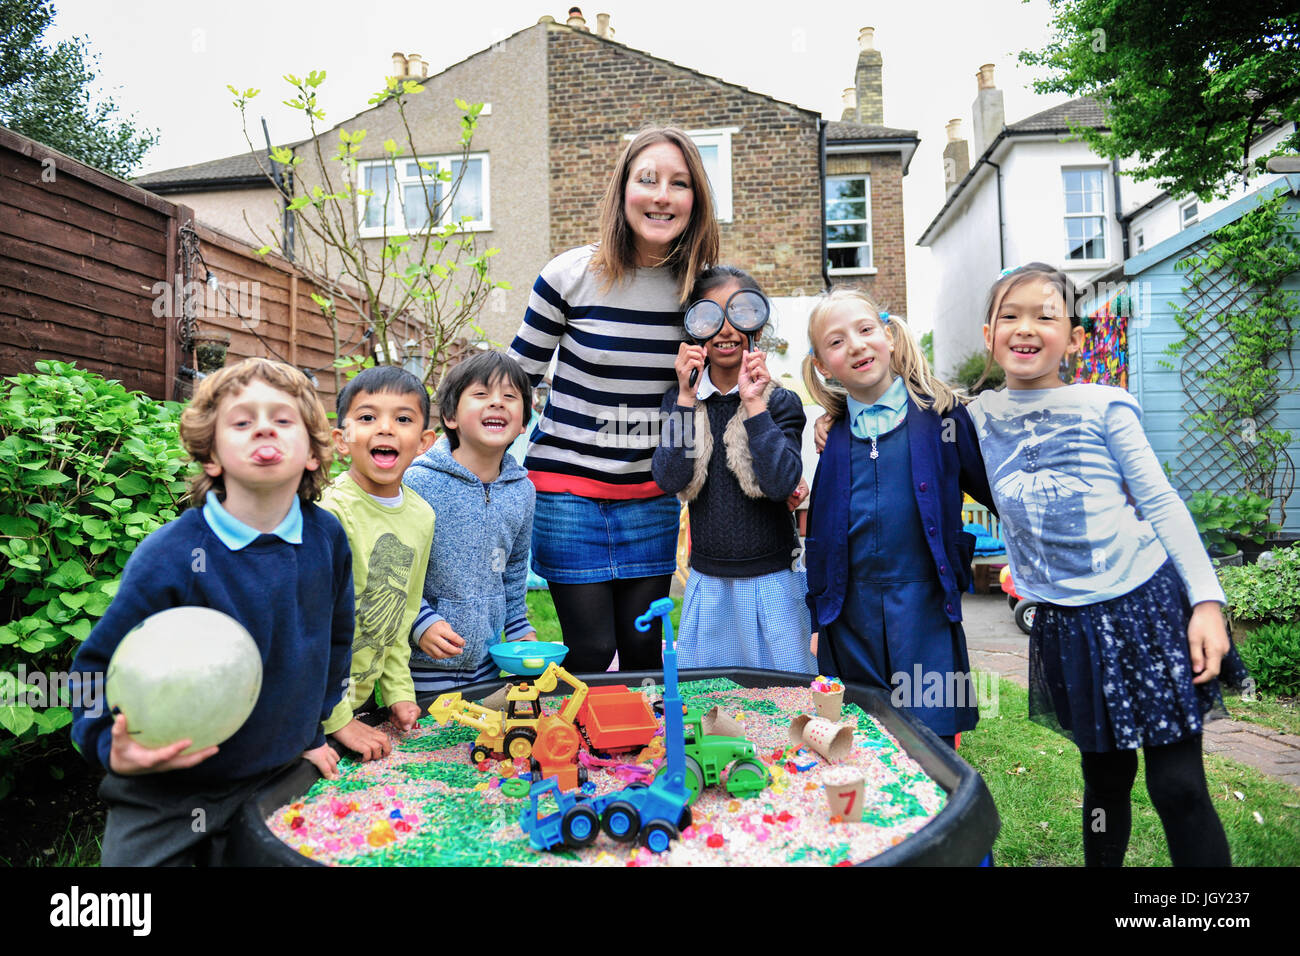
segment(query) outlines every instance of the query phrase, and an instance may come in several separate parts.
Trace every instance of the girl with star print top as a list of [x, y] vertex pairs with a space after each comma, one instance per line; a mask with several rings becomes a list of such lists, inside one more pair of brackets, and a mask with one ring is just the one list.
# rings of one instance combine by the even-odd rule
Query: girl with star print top
[[1174, 865], [1221, 866], [1231, 863], [1225, 834], [1207, 792], [1201, 757], [1203, 719], [1223, 706], [1217, 676], [1245, 677], [1219, 613], [1225, 597], [1184, 504], [1170, 485], [1140, 426], [1137, 401], [1124, 389], [1094, 384], [1065, 385], [1060, 374], [1066, 359], [1081, 350], [1084, 331], [1072, 306], [1079, 298], [1068, 276], [1047, 264], [1032, 263], [1003, 275], [991, 289], [983, 335], [992, 357], [1006, 372], [1006, 389], [980, 394], [970, 406], [1019, 593], [1039, 601], [1030, 642], [1030, 717], [1072, 737], [1082, 753], [1084, 854], [1087, 865], [1121, 866], [1130, 834], [1130, 793], [1137, 770], [1137, 747], [1145, 751], [1147, 788], [1161, 819]]

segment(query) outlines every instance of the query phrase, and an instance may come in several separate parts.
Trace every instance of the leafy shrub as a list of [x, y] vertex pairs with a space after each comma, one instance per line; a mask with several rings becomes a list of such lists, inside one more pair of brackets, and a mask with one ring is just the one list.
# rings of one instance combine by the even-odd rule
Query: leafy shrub
[[974, 386], [984, 374], [988, 358], [987, 351], [977, 350], [958, 363], [952, 375], [951, 383], [963, 389], [967, 394], [974, 395], [984, 391], [999, 389], [1005, 384], [1005, 371], [994, 362], [989, 368], [988, 374], [977, 390]]
[[1289, 622], [1268, 624], [1254, 631], [1239, 649], [1243, 660], [1260, 689], [1277, 695], [1290, 696], [1300, 695], [1300, 623]]
[[1271, 558], [1262, 556], [1260, 563], [1238, 567], [1223, 567], [1219, 569], [1219, 577], [1227, 598], [1227, 610], [1233, 618], [1240, 619], [1288, 623], [1300, 620], [1300, 543], [1291, 547], [1270, 552]]
[[1234, 495], [1224, 495], [1201, 490], [1193, 494], [1187, 503], [1203, 542], [1210, 552], [1222, 555], [1233, 555], [1239, 550], [1239, 543], [1251, 541], [1258, 545], [1264, 544], [1267, 535], [1278, 530], [1280, 526], [1270, 521], [1271, 500], [1250, 492]]
[[20, 762], [67, 742], [58, 731], [72, 721], [65, 690], [59, 700], [42, 700], [46, 687], [17, 680], [20, 666], [27, 675], [66, 673], [79, 645], [109, 606], [125, 563], [139, 541], [179, 513], [183, 506], [185, 461], [178, 434], [180, 404], [156, 401], [69, 364], [46, 360], [36, 363], [38, 374], [23, 374], [0, 381], [0, 798], [7, 792]]

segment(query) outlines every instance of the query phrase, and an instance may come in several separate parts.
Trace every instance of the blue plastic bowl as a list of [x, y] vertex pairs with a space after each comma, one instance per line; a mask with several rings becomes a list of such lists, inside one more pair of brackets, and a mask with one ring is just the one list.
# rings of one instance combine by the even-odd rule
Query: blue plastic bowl
[[492, 658], [501, 669], [518, 676], [531, 676], [541, 674], [551, 662], [560, 663], [569, 651], [566, 645], [552, 642], [530, 641], [517, 641], [519, 642], [500, 643], [489, 648]]

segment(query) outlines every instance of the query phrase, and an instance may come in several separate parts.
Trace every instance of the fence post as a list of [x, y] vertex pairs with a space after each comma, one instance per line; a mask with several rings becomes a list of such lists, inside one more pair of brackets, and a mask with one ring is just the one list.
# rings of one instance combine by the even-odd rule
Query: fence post
[[162, 316], [164, 342], [163, 363], [163, 381], [162, 398], [180, 401], [179, 365], [176, 332], [176, 318], [173, 314], [178, 295], [176, 278], [179, 270], [178, 260], [179, 232], [178, 218], [180, 210], [173, 206], [167, 221], [166, 274], [163, 278], [165, 284], [166, 304]]

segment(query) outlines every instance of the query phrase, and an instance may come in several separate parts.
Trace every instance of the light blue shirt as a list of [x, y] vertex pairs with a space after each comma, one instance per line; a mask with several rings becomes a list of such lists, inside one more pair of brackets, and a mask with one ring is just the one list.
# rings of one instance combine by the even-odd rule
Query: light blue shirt
[[[215, 491], [209, 491], [203, 509], [203, 517], [216, 536], [232, 551], [239, 551], [255, 541], [262, 533], [239, 520], [224, 509]], [[288, 543], [302, 544], [302, 513], [299, 497], [294, 495], [288, 514], [277, 527], [270, 532]]]
[[1077, 384], [1054, 389], [984, 391], [967, 407], [975, 424], [1017, 591], [1025, 596], [1060, 605], [1079, 606], [1105, 601], [1129, 593], [1147, 581], [1171, 557], [1193, 603], [1224, 600], [1224, 595], [1185, 504], [1170, 484], [1140, 425], [1140, 406], [1126, 390], [1112, 386]]
[[897, 428], [906, 419], [908, 394], [902, 377], [896, 375], [893, 382], [875, 404], [867, 405], [847, 394], [847, 412], [851, 425], [852, 435], [864, 440], [872, 440]]

